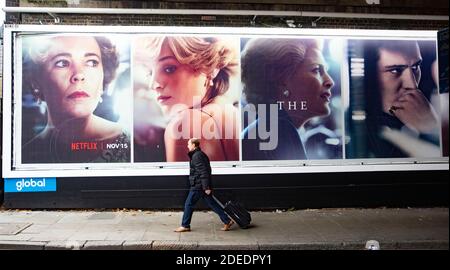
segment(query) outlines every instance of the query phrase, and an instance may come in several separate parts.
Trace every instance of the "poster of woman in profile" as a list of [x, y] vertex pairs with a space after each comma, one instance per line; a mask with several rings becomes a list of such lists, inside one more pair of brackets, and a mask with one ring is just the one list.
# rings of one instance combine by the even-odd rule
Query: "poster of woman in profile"
[[239, 161], [239, 126], [240, 122], [238, 102], [240, 97], [239, 78], [239, 39], [234, 37], [212, 36], [187, 36], [143, 35], [134, 39], [134, 66], [134, 161], [139, 162], [175, 162], [188, 161], [187, 146], [188, 139], [195, 137], [201, 140], [201, 149], [207, 154], [211, 161]]
[[243, 120], [242, 141], [242, 161], [271, 160], [308, 160], [339, 159], [343, 158], [342, 141], [343, 120], [341, 112], [341, 66], [343, 59], [343, 47], [344, 43], [340, 40], [309, 38], [305, 37], [273, 38], [261, 38], [241, 39], [241, 56], [243, 95], [241, 106]]

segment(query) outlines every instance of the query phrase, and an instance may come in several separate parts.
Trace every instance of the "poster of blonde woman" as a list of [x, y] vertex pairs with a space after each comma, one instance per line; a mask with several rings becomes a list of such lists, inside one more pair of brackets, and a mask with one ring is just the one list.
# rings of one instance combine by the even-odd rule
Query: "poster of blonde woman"
[[188, 161], [186, 146], [189, 139], [195, 137], [202, 140], [202, 150], [210, 157], [211, 161], [239, 161], [239, 110], [238, 105], [240, 97], [239, 46], [239, 38], [225, 38], [218, 36], [170, 36], [144, 35], [135, 38], [133, 42], [134, 54], [134, 128], [135, 136], [134, 145], [136, 162], [165, 161], [169, 162]]

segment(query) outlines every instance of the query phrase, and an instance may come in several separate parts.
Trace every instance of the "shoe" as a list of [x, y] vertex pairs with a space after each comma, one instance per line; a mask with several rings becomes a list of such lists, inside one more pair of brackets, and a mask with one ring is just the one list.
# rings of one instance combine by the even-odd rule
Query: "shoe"
[[178, 228], [173, 231], [175, 232], [187, 232], [191, 231], [191, 229], [186, 227], [181, 226], [179, 227]]
[[231, 219], [229, 223], [224, 225], [223, 228], [221, 228], [222, 231], [226, 231], [230, 230], [231, 227], [235, 222], [232, 220]]

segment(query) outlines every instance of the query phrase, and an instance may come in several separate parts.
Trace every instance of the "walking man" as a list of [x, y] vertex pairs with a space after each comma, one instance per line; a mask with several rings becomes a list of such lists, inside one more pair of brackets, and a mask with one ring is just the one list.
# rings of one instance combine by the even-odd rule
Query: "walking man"
[[219, 215], [220, 219], [225, 225], [220, 229], [227, 232], [234, 223], [227, 215], [217, 202], [212, 198], [211, 173], [210, 161], [208, 157], [200, 148], [200, 141], [196, 138], [191, 138], [188, 142], [187, 146], [189, 150], [190, 164], [190, 172], [189, 176], [190, 188], [189, 194], [185, 202], [184, 210], [181, 227], [175, 229], [175, 232], [187, 232], [191, 230], [190, 225], [195, 205], [201, 197], [203, 198], [212, 210]]

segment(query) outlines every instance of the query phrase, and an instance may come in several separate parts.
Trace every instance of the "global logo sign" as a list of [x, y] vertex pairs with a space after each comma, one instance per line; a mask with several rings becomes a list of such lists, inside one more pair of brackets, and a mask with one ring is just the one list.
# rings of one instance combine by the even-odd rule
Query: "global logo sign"
[[56, 178], [14, 178], [12, 179], [5, 179], [5, 193], [10, 192], [43, 192], [56, 191]]

